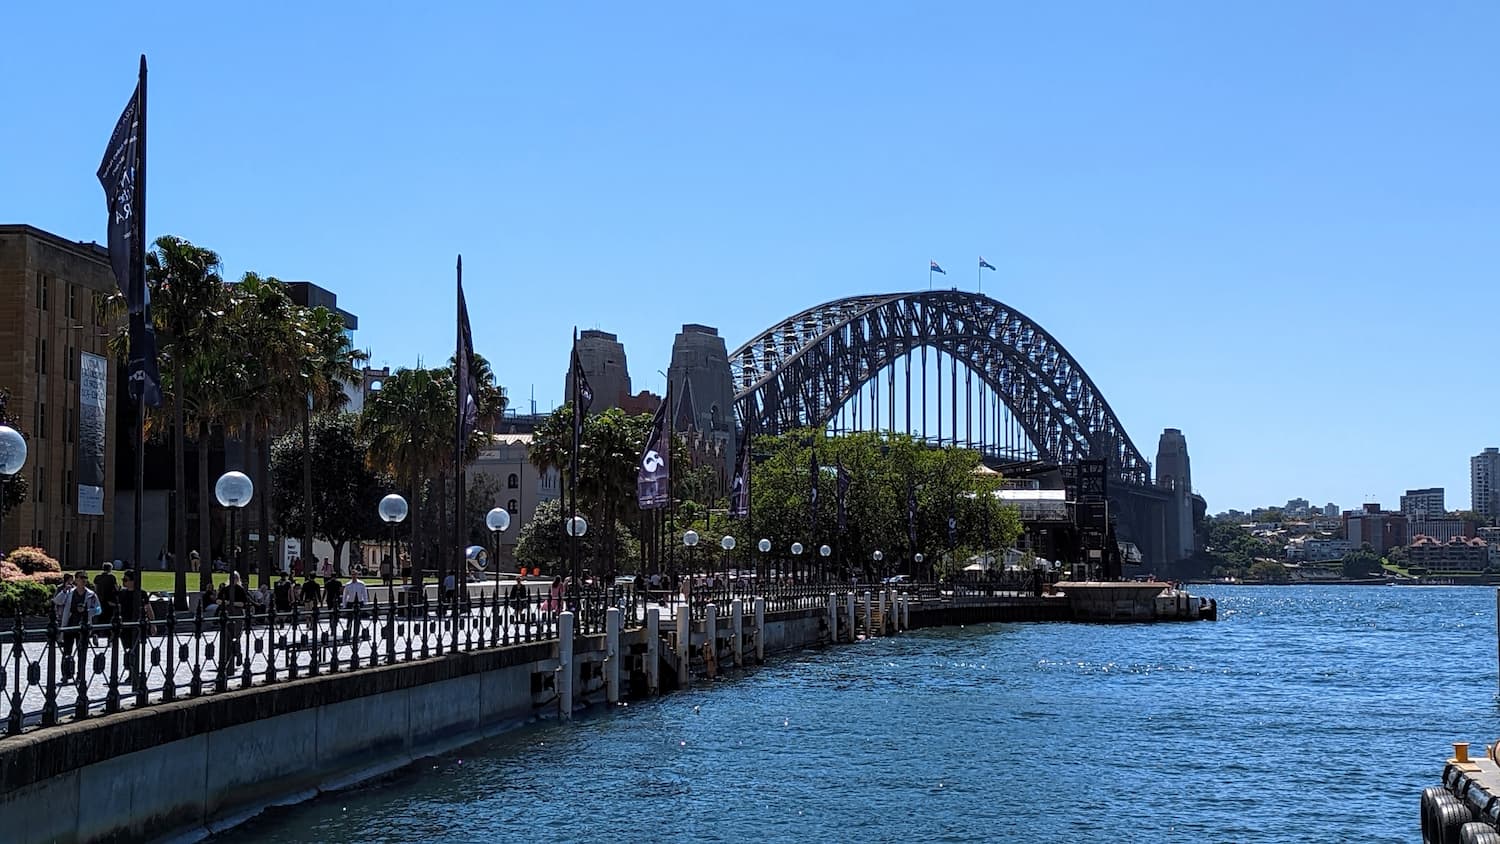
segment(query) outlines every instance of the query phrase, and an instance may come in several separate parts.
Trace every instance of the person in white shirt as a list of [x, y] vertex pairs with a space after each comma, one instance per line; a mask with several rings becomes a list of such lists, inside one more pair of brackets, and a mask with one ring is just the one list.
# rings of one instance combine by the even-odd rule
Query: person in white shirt
[[347, 608], [356, 604], [368, 607], [369, 599], [367, 587], [356, 571], [351, 577], [350, 582], [344, 586], [342, 604]]

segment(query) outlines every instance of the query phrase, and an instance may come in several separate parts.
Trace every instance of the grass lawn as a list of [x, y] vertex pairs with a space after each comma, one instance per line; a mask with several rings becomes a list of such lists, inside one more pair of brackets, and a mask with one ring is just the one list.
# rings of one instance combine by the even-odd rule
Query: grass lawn
[[[175, 572], [167, 571], [146, 571], [141, 573], [143, 589], [148, 592], [172, 592], [175, 585]], [[196, 592], [199, 588], [200, 572], [188, 571], [188, 592]], [[217, 585], [227, 582], [228, 573], [215, 573], [212, 580]], [[101, 569], [87, 569], [90, 582], [100, 573]], [[122, 572], [115, 571], [118, 580]]]

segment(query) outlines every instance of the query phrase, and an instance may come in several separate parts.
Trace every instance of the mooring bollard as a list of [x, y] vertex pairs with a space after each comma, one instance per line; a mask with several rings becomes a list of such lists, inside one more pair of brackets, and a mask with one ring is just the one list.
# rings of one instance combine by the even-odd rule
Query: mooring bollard
[[902, 598], [902, 619], [903, 629], [909, 631], [911, 628], [910, 614], [911, 602], [911, 595], [908, 593], [903, 593]]
[[828, 596], [828, 620], [830, 635], [830, 642], [835, 643], [839, 642], [838, 624], [837, 595], [831, 591]]
[[656, 607], [652, 607], [647, 610], [646, 619], [646, 677], [648, 693], [654, 695], [659, 693], [659, 642], [660, 610]]
[[606, 698], [608, 703], [618, 703], [620, 697], [619, 690], [619, 642], [621, 626], [621, 610], [617, 607], [609, 607], [606, 612], [606, 661], [605, 670]]
[[754, 602], [754, 610], [756, 630], [755, 649], [757, 663], [763, 663], [765, 655], [765, 597], [755, 597]]
[[855, 611], [856, 601], [854, 592], [852, 590], [846, 594], [846, 616], [848, 624], [848, 635], [850, 643], [857, 641], [857, 628]]
[[691, 621], [689, 609], [685, 606], [678, 611], [676, 618], [677, 626], [678, 683], [679, 689], [685, 689], [689, 687], [691, 678], [690, 668], [691, 652]]
[[882, 589], [879, 593], [879, 610], [880, 626], [879, 635], [886, 636], [888, 626], [887, 605], [887, 600], [888, 590]]
[[870, 591], [866, 590], [863, 594], [864, 610], [863, 616], [864, 632], [866, 638], [870, 638], [872, 634], [872, 615], [871, 611], [872, 607], [872, 596]]
[[743, 658], [743, 600], [739, 598], [734, 598], [731, 605], [731, 619], [733, 642], [734, 663], [736, 668], [742, 668], [744, 663]]
[[705, 640], [712, 658], [713, 665], [708, 668], [711, 677], [717, 675], [717, 661], [718, 657], [717, 644], [717, 608], [715, 604], [710, 603], [705, 606]]
[[558, 643], [559, 664], [556, 685], [558, 700], [558, 711], [560, 720], [570, 720], [572, 711], [573, 678], [574, 670], [573, 661], [574, 639], [573, 635], [574, 623], [574, 612], [566, 611], [559, 614], [558, 625]]

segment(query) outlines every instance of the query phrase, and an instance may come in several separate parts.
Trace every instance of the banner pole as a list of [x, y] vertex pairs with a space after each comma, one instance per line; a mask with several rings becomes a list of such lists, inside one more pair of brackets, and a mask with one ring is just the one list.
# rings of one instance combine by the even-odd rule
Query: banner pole
[[[135, 206], [137, 233], [134, 244], [136, 265], [134, 269], [143, 288], [141, 292], [143, 303], [145, 291], [146, 216], [147, 70], [146, 56], [141, 54], [138, 87], [138, 114], [136, 199]], [[142, 377], [136, 401], [133, 554], [132, 565], [139, 567], [142, 562], [142, 540], [144, 473], [144, 435], [146, 384]], [[147, 317], [143, 310], [142, 320]]]

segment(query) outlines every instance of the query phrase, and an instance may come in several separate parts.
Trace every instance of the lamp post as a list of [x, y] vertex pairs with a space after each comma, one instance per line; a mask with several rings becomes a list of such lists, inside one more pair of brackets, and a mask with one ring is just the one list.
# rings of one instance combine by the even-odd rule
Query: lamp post
[[[576, 544], [586, 533], [588, 525], [584, 517], [575, 515], [564, 521], [565, 532], [572, 540], [576, 549]], [[573, 559], [574, 563], [570, 577], [572, 582], [571, 591], [575, 597], [575, 610], [578, 606], [576, 596], [581, 593], [581, 587], [577, 562], [579, 554], [573, 553]]]
[[822, 559], [822, 580], [826, 583], [829, 563], [829, 558], [832, 552], [831, 546], [824, 544], [819, 547], [819, 555]]
[[793, 555], [792, 568], [792, 578], [794, 581], [798, 573], [798, 565], [800, 561], [800, 556], [805, 547], [799, 542], [794, 542], [790, 547], [791, 554]]
[[[232, 570], [239, 571], [236, 524], [236, 513], [250, 502], [253, 496], [253, 483], [247, 475], [238, 471], [227, 471], [217, 481], [215, 487], [215, 495], [220, 505], [229, 510], [229, 540], [228, 545], [231, 557], [230, 566]], [[247, 572], [240, 572], [242, 578], [247, 576]]]
[[[925, 556], [919, 552], [914, 555], [914, 561], [918, 570], [920, 570]], [[918, 576], [918, 571], [914, 571], [911, 573], [914, 578]]]
[[[699, 543], [699, 534], [695, 531], [690, 529], [684, 532], [682, 539], [682, 543], [689, 552]], [[689, 568], [687, 575], [689, 586], [688, 595], [691, 596], [692, 590], [691, 586], [693, 574]], [[683, 558], [687, 560], [686, 553]]]
[[771, 551], [772, 545], [771, 541], [767, 538], [761, 538], [758, 543], [757, 546], [762, 555], [757, 568], [758, 585], [764, 590], [763, 582], [767, 574], [766, 555]]
[[[393, 493], [382, 498], [378, 506], [378, 513], [382, 520], [389, 525], [390, 535], [390, 560], [392, 581], [386, 583], [389, 594], [395, 575], [400, 567], [399, 560], [399, 547], [396, 533], [398, 524], [406, 519], [408, 512], [408, 503], [401, 495]], [[394, 601], [394, 595], [388, 594], [388, 600]]]
[[883, 568], [881, 564], [883, 560], [883, 552], [877, 549], [872, 554], [872, 558], [874, 562], [875, 575], [878, 577], [883, 574]]
[[[5, 506], [6, 482], [23, 468], [27, 458], [28, 450], [24, 436], [9, 426], [0, 425], [0, 537], [3, 537], [3, 517]], [[3, 558], [5, 550], [4, 546], [0, 544], [0, 558]]]
[[510, 517], [508, 511], [502, 508], [497, 507], [490, 510], [486, 515], [485, 521], [492, 534], [493, 544], [493, 554], [496, 564], [496, 572], [497, 590], [500, 572], [500, 537], [508, 528], [510, 524]]
[[724, 535], [721, 540], [721, 547], [724, 551], [725, 586], [728, 588], [730, 579], [730, 554], [736, 545], [736, 539], [731, 535]]

